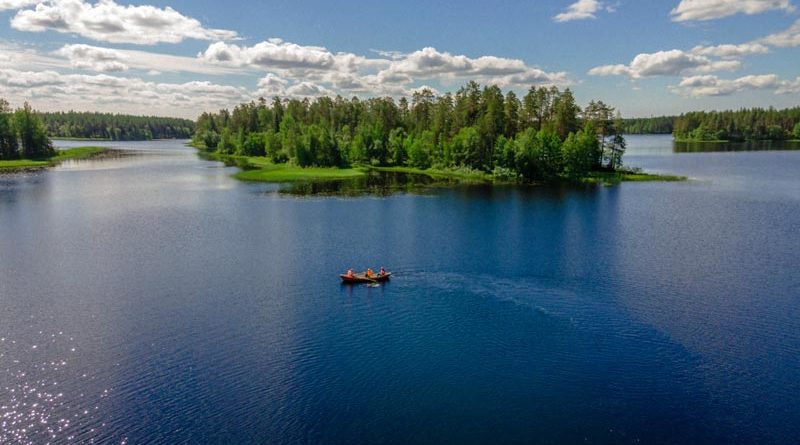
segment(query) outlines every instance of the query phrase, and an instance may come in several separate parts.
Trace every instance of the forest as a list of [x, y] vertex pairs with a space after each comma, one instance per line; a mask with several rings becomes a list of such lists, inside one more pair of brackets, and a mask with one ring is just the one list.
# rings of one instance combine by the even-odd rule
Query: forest
[[660, 117], [637, 118], [627, 118], [622, 120], [622, 133], [627, 134], [672, 134], [677, 116], [658, 116]]
[[264, 99], [236, 106], [232, 111], [222, 110], [217, 113], [204, 113], [198, 118], [193, 142], [197, 146], [222, 155], [263, 156], [275, 163], [289, 163], [301, 166], [339, 166], [364, 165], [473, 170], [492, 173], [496, 177], [520, 179], [526, 181], [547, 181], [563, 178], [580, 178], [593, 171], [618, 169], [621, 165], [626, 143], [619, 130], [621, 126], [613, 108], [599, 101], [592, 101], [582, 110], [569, 89], [533, 87], [520, 99], [512, 90], [504, 94], [498, 86], [483, 86], [471, 81], [456, 92], [437, 95], [427, 88], [415, 92], [410, 101], [406, 98], [377, 97], [368, 99], [331, 97], [304, 100], [275, 98], [269, 103]]
[[69, 111], [65, 112], [39, 113], [51, 137], [60, 138], [101, 139], [123, 141], [134, 141], [158, 139], [187, 139], [192, 136], [194, 129], [194, 122], [186, 119], [148, 116], [137, 116], [107, 113]]
[[756, 108], [722, 111], [704, 111], [684, 113], [678, 116], [669, 116], [633, 119], [623, 120], [623, 132], [627, 134], [663, 134], [672, 133], [676, 140], [697, 141], [717, 141], [777, 140], [800, 139], [800, 106], [781, 110], [770, 108]]
[[33, 111], [28, 103], [13, 111], [6, 100], [0, 98], [0, 160], [11, 160], [24, 158], [31, 159], [46, 158], [56, 153], [48, 136], [46, 128], [37, 114]]

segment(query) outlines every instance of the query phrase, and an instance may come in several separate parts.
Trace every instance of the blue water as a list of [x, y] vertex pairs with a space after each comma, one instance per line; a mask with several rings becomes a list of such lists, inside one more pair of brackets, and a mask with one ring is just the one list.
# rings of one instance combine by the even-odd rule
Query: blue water
[[[228, 176], [236, 170], [203, 160], [177, 142], [118, 143], [119, 156], [68, 163], [47, 172], [0, 176], [0, 443], [640, 443], [792, 443], [800, 434], [800, 151], [674, 153], [668, 137], [630, 137], [626, 164], [656, 171], [688, 175], [690, 181], [673, 183], [624, 183], [616, 187], [563, 188], [461, 187], [379, 197], [297, 197], [275, 192], [275, 186], [239, 183]], [[391, 283], [378, 288], [341, 286], [336, 275], [346, 268], [384, 265], [396, 274]]]

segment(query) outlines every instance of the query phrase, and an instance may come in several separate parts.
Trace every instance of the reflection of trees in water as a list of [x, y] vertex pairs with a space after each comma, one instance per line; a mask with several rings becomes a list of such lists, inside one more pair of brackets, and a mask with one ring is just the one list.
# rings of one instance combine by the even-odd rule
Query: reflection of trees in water
[[426, 175], [391, 172], [373, 172], [357, 178], [344, 180], [301, 182], [287, 184], [280, 189], [281, 193], [304, 196], [311, 195], [330, 195], [353, 196], [371, 195], [386, 196], [400, 192], [413, 192], [420, 193], [431, 187], [451, 185], [456, 181], [445, 179], [434, 179]]
[[677, 141], [673, 142], [673, 152], [678, 153], [707, 152], [723, 152], [746, 151], [767, 151], [790, 150], [800, 150], [800, 141], [784, 141], [758, 140], [756, 141], [734, 142], [709, 142]]

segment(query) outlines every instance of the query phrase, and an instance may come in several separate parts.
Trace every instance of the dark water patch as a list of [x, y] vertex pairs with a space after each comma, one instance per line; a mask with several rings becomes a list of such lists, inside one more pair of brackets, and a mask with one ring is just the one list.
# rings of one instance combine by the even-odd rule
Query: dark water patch
[[434, 187], [452, 186], [459, 182], [453, 180], [432, 178], [426, 175], [406, 173], [371, 171], [359, 178], [331, 181], [322, 181], [300, 182], [282, 185], [279, 193], [298, 196], [345, 196], [352, 197], [368, 195], [381, 196], [387, 196], [397, 193], [423, 193]]

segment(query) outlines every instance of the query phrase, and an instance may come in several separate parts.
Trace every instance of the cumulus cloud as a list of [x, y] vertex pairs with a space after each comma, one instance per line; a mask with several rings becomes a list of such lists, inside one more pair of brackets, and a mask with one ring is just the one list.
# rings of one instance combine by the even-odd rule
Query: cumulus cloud
[[157, 75], [165, 72], [176, 73], [191, 73], [211, 75], [243, 75], [251, 73], [251, 70], [227, 67], [207, 63], [194, 57], [178, 56], [144, 51], [106, 48], [82, 44], [69, 44], [51, 53], [43, 53], [36, 48], [0, 42], [0, 67], [7, 67], [25, 71], [72, 68], [76, 69], [103, 72], [114, 72], [138, 69], [146, 72], [150, 75]]
[[430, 46], [406, 55], [400, 59], [392, 61], [390, 66], [384, 70], [380, 71], [378, 75], [385, 79], [397, 79], [408, 78], [446, 80], [453, 80], [463, 78], [467, 78], [496, 83], [501, 86], [514, 86], [522, 84], [568, 84], [566, 73], [561, 72], [551, 73], [525, 64], [522, 60], [488, 56], [473, 58], [462, 55], [454, 55], [448, 52], [442, 52]]
[[732, 71], [741, 68], [741, 62], [734, 60], [713, 60], [697, 53], [674, 49], [667, 51], [660, 51], [653, 53], [643, 53], [636, 56], [629, 65], [618, 64], [614, 65], [606, 65], [593, 68], [589, 71], [590, 75], [602, 76], [615, 75], [626, 75], [633, 79], [657, 76], [676, 76], [692, 72], [699, 73], [721, 71]]
[[35, 5], [35, 4], [40, 3], [41, 0], [0, 0], [0, 11], [7, 10], [15, 10]]
[[258, 81], [258, 89], [256, 94], [261, 97], [286, 96], [286, 88], [289, 84], [288, 80], [280, 77], [272, 73], [267, 73], [267, 75]]
[[682, 0], [671, 12], [672, 20], [677, 22], [688, 21], [704, 21], [717, 19], [730, 16], [741, 13], [749, 15], [757, 14], [772, 10], [779, 10], [792, 11], [794, 9], [789, 0]]
[[713, 75], [703, 75], [686, 77], [677, 85], [671, 86], [670, 90], [674, 93], [689, 97], [718, 96], [724, 96], [747, 90], [772, 90], [777, 94], [795, 93], [800, 92], [800, 77], [793, 81], [784, 80], [773, 74], [764, 74], [762, 75], [749, 75], [734, 79], [723, 79]]
[[310, 46], [303, 46], [293, 43], [285, 42], [280, 39], [270, 39], [249, 47], [221, 42], [213, 43], [203, 52], [197, 56], [202, 59], [209, 62], [233, 66], [251, 66], [269, 69], [327, 69], [332, 67], [335, 62], [334, 55], [322, 47]]
[[764, 54], [769, 53], [769, 48], [759, 43], [752, 42], [737, 45], [729, 44], [725, 44], [713, 46], [697, 46], [690, 51], [694, 54], [705, 56], [713, 56], [727, 59], [740, 57], [750, 55]]
[[124, 63], [125, 57], [118, 51], [112, 49], [96, 47], [82, 44], [69, 44], [60, 49], [56, 53], [69, 59], [71, 66], [75, 68], [103, 72], [116, 72], [129, 70], [129, 66]]
[[579, 0], [567, 7], [567, 10], [553, 17], [553, 20], [557, 22], [564, 22], [577, 20], [596, 19], [596, 14], [602, 7], [602, 3], [597, 0]]
[[31, 101], [46, 109], [88, 109], [104, 111], [124, 111], [146, 114], [178, 115], [191, 118], [196, 117], [198, 110], [228, 107], [252, 98], [252, 94], [244, 88], [217, 84], [206, 81], [194, 81], [182, 83], [162, 83], [104, 74], [65, 74], [50, 70], [40, 71], [23, 71], [0, 68], [0, 88], [9, 99], [16, 102]]
[[18, 11], [11, 21], [11, 25], [15, 30], [34, 32], [54, 31], [78, 35], [94, 40], [115, 43], [126, 43], [150, 45], [160, 43], [178, 43], [186, 39], [213, 40], [230, 40], [237, 37], [237, 33], [233, 31], [204, 28], [198, 20], [183, 15], [170, 7], [160, 8], [149, 6], [120, 5], [111, 0], [99, 0], [95, 5], [82, 0], [52, 0], [45, 2], [37, 2], [35, 9], [25, 9]]
[[[198, 54], [198, 59], [218, 66], [264, 69], [271, 74], [263, 79], [268, 85], [261, 88], [270, 95], [281, 94], [309, 97], [323, 94], [322, 91], [335, 91], [346, 94], [358, 94], [401, 95], [410, 92], [409, 87], [416, 82], [433, 80], [449, 82], [468, 79], [497, 84], [502, 87], [528, 87], [533, 84], [569, 84], [566, 72], [551, 73], [527, 65], [521, 60], [491, 56], [471, 57], [443, 52], [430, 47], [409, 53], [385, 52], [391, 58], [370, 58], [350, 53], [334, 53], [322, 47], [300, 45], [277, 39], [270, 39], [251, 46], [243, 46], [222, 42], [212, 43], [205, 51]], [[288, 85], [276, 81], [282, 78], [292, 83]]]
[[793, 47], [800, 46], [800, 20], [796, 20], [791, 27], [783, 31], [769, 35], [759, 40], [759, 42], [772, 46], [783, 47]]

